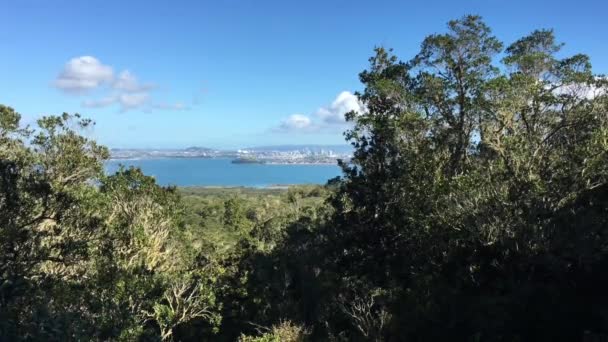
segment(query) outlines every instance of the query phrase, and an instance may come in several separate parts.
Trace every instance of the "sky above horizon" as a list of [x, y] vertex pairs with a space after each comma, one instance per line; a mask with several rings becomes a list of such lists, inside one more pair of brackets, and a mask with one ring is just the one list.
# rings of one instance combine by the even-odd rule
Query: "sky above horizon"
[[413, 57], [426, 35], [445, 32], [447, 21], [469, 14], [480, 14], [499, 39], [508, 44], [535, 29], [553, 27], [558, 40], [565, 43], [562, 54], [587, 53], [597, 73], [608, 74], [608, 47], [606, 43], [608, 2], [602, 0], [556, 1], [491, 0], [429, 1], [262, 1], [112, 1], [0, 0], [0, 103], [11, 106], [21, 113], [25, 123], [32, 123], [41, 115], [77, 112], [96, 121], [96, 127], [86, 134], [110, 147], [159, 148], [198, 146], [225, 148], [280, 144], [343, 144], [343, 113], [359, 106], [353, 93], [361, 88], [357, 74], [366, 68], [375, 46], [391, 47], [403, 61]]

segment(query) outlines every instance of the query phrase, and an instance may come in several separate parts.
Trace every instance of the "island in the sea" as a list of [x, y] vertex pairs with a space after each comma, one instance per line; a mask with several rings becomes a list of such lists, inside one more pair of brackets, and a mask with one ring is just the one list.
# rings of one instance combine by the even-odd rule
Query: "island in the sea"
[[230, 150], [216, 149], [201, 147], [190, 147], [183, 149], [151, 149], [137, 148], [133, 149], [121, 148], [117, 148], [111, 149], [111, 159], [151, 159], [174, 158], [225, 158], [232, 159], [233, 164], [336, 164], [337, 160], [349, 160], [352, 155], [352, 147], [347, 145], [280, 145], [278, 146], [262, 146]]
[[254, 158], [237, 157], [231, 161], [234, 164], [264, 164], [267, 163], [263, 160], [261, 160]]

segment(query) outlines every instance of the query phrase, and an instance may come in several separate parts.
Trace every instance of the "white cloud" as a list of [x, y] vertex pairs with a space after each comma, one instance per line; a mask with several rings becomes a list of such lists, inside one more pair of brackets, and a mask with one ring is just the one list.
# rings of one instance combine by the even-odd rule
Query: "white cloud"
[[150, 112], [154, 110], [179, 111], [186, 111], [192, 109], [180, 102], [172, 103], [162, 103], [150, 104], [150, 95], [146, 92], [141, 92], [139, 93], [124, 93], [105, 97], [98, 100], [91, 100], [83, 101], [82, 106], [90, 108], [101, 108], [116, 105], [120, 106], [120, 111], [123, 112], [136, 109], [142, 109], [147, 112]]
[[293, 114], [281, 122], [275, 130], [277, 132], [305, 132], [332, 131], [344, 129], [346, 123], [344, 115], [351, 111], [362, 112], [364, 108], [355, 95], [348, 91], [343, 91], [338, 95], [330, 105], [318, 109], [313, 115], [309, 116], [298, 114]]
[[120, 73], [116, 79], [113, 84], [113, 88], [120, 91], [129, 92], [142, 92], [150, 90], [154, 87], [152, 84], [141, 84], [138, 80], [136, 76], [132, 74], [129, 70], [125, 70]]
[[279, 129], [284, 131], [301, 130], [307, 130], [312, 128], [312, 120], [308, 117], [304, 115], [298, 114], [293, 114], [286, 119], [282, 121], [280, 125], [279, 124]]
[[125, 112], [131, 110], [143, 107], [147, 105], [149, 100], [150, 96], [147, 92], [141, 92], [139, 93], [124, 93], [113, 95], [108, 96], [97, 100], [89, 100], [83, 101], [82, 106], [90, 108], [101, 108], [110, 106], [115, 105], [119, 105], [121, 112]]
[[54, 82], [54, 86], [68, 93], [77, 94], [85, 94], [89, 91], [99, 88], [103, 85], [108, 85], [101, 90], [106, 95], [98, 99], [88, 99], [82, 102], [82, 106], [90, 108], [101, 108], [115, 105], [120, 107], [121, 112], [138, 109], [148, 111], [152, 109], [167, 110], [188, 110], [188, 107], [178, 102], [173, 104], [165, 103], [151, 104], [151, 91], [156, 87], [152, 83], [141, 83], [135, 75], [130, 70], [124, 70], [115, 77], [113, 68], [100, 62], [97, 58], [90, 56], [74, 57], [66, 63]]
[[320, 108], [316, 113], [316, 116], [320, 118], [325, 124], [341, 124], [345, 123], [344, 115], [351, 111], [362, 112], [362, 106], [355, 95], [348, 91], [344, 91], [339, 94], [329, 106]]
[[54, 85], [63, 91], [75, 93], [81, 93], [96, 88], [102, 84], [107, 82], [111, 82], [113, 78], [113, 71], [112, 67], [102, 64], [97, 58], [90, 56], [80, 56], [72, 59], [66, 63], [63, 69], [55, 80]]
[[606, 93], [606, 87], [598, 87], [594, 85], [582, 84], [584, 83], [576, 84], [572, 83], [563, 85], [557, 88], [553, 92], [557, 95], [565, 95], [572, 96], [580, 98], [585, 98], [591, 100]]
[[141, 107], [147, 102], [150, 97], [148, 93], [144, 92], [138, 93], [126, 93], [118, 95], [118, 101], [121, 106], [121, 110], [124, 111]]

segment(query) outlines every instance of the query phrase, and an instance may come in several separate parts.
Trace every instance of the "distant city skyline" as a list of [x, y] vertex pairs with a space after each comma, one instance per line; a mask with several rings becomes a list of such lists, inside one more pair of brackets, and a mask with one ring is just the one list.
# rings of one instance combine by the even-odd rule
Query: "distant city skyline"
[[79, 113], [96, 121], [97, 125], [85, 134], [112, 148], [185, 148], [191, 146], [227, 149], [266, 145], [310, 144], [344, 145], [344, 112], [361, 108], [353, 92], [361, 89], [357, 74], [366, 68], [374, 46], [380, 45], [395, 49], [395, 53], [404, 60], [413, 57], [425, 36], [434, 32], [443, 32], [447, 21], [469, 14], [480, 14], [500, 40], [507, 44], [535, 29], [553, 28], [558, 40], [565, 43], [562, 55], [589, 54], [596, 73], [608, 73], [608, 61], [602, 58], [608, 51], [605, 41], [608, 23], [605, 19], [608, 4], [601, 0], [557, 3], [553, 1], [494, 0], [434, 1], [430, 12], [428, 2], [384, 1], [367, 2], [359, 1], [236, 1], [214, 2], [192, 1], [168, 2], [138, 0], [125, 2], [112, 0], [100, 2], [23, 0], [3, 2], [0, 6], [3, 23], [0, 32], [0, 103], [13, 107], [23, 115], [26, 124], [45, 114]]

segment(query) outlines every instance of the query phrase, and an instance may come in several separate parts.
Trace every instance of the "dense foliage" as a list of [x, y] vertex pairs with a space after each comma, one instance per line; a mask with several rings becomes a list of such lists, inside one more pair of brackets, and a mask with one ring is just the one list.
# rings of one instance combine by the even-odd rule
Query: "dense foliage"
[[584, 334], [606, 334], [607, 325], [605, 288], [608, 279], [605, 274], [608, 213], [608, 122], [606, 80], [592, 73], [588, 56], [556, 57], [561, 45], [555, 42], [552, 30], [535, 31], [504, 49], [479, 17], [470, 16], [448, 23], [448, 33], [429, 36], [423, 42], [419, 54], [404, 64], [388, 51], [379, 47], [369, 69], [360, 75], [366, 89], [360, 96], [368, 112], [349, 116], [356, 126], [346, 134], [356, 149], [352, 163], [343, 165], [345, 177], [332, 201], [335, 211], [327, 236], [332, 247], [330, 254], [338, 276], [329, 291], [335, 291], [335, 297], [353, 293], [342, 305], [345, 319], [350, 322], [349, 339], [355, 339], [354, 326], [368, 340], [581, 340]]
[[538, 30], [505, 47], [477, 15], [449, 22], [447, 33], [428, 36], [413, 59], [401, 62], [389, 49], [377, 48], [368, 69], [359, 75], [365, 89], [358, 95], [365, 112], [346, 115], [353, 127], [344, 134], [354, 147], [353, 160], [342, 162], [343, 176], [323, 186], [293, 187], [286, 190], [164, 188], [137, 169], [122, 169], [110, 176], [103, 172], [108, 150], [78, 133], [93, 123], [70, 114], [42, 118], [34, 129], [20, 125], [20, 116], [10, 107], [0, 106], [0, 340], [403, 341], [463, 340], [468, 341], [595, 340], [608, 337], [608, 272], [608, 124], [608, 80], [594, 73], [586, 55], [563, 56], [551, 30]]

